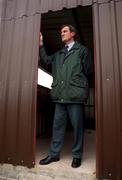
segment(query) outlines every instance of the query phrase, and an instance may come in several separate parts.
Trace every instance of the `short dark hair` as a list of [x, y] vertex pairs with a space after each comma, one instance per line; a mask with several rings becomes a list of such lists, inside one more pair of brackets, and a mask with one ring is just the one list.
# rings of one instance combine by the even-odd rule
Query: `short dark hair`
[[61, 26], [61, 30], [62, 29], [65, 27], [69, 27], [70, 32], [74, 32], [75, 33], [74, 40], [78, 39], [77, 38], [77, 36], [78, 34], [76, 29], [73, 25], [69, 24], [65, 24]]

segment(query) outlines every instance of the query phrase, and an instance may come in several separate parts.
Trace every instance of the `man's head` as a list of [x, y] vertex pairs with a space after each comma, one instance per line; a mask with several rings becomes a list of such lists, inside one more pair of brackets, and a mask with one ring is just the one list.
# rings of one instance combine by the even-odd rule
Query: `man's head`
[[75, 27], [74, 27], [71, 25], [63, 25], [61, 29], [61, 35], [62, 43], [63, 41], [66, 45], [67, 44], [75, 40], [77, 32], [76, 31]]

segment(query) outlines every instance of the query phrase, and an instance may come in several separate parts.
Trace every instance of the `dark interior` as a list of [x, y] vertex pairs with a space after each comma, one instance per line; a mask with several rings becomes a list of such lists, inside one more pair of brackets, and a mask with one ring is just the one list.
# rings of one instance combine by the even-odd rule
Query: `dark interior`
[[[93, 48], [93, 32], [92, 11], [92, 7], [90, 6], [85, 7], [79, 6], [76, 8], [68, 9], [64, 9], [60, 11], [55, 12], [49, 11], [49, 12], [42, 15], [41, 22], [41, 31], [43, 35], [44, 39], [44, 43], [48, 54], [49, 55], [53, 53], [62, 47], [62, 45], [60, 37], [60, 27], [64, 24], [71, 24], [77, 28], [78, 34], [78, 40], [90, 50], [92, 58], [94, 65]], [[36, 132], [37, 137], [51, 137], [52, 130], [52, 126], [54, 111], [55, 106], [51, 99], [50, 94], [50, 89], [43, 87], [38, 85], [37, 102], [37, 134]], [[88, 100], [84, 106], [84, 128], [87, 129], [91, 129], [95, 130], [95, 113], [94, 92], [94, 70], [93, 68], [93, 72], [90, 77], [88, 77], [89, 80], [90, 92]], [[49, 65], [47, 66], [41, 62], [41, 60], [40, 59], [39, 67], [51, 74], [51, 66]], [[70, 122], [71, 121], [68, 121], [67, 126], [67, 131], [70, 131], [72, 128]]]

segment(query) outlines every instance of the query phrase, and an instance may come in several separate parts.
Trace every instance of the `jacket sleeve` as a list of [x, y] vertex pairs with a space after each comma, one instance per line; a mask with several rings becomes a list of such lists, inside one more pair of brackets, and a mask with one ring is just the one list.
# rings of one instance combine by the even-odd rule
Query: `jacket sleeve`
[[44, 46], [42, 46], [41, 48], [40, 46], [39, 52], [40, 60], [44, 62], [43, 63], [47, 64], [51, 64], [54, 58], [54, 55], [52, 55], [48, 56], [47, 54]]
[[84, 48], [81, 52], [81, 59], [83, 67], [83, 70], [86, 76], [88, 76], [92, 73], [93, 69], [93, 63], [90, 51], [86, 48]]

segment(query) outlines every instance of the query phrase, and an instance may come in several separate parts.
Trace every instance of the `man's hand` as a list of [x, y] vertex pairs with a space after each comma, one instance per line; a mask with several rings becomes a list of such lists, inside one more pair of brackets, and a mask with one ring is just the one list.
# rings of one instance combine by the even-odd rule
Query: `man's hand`
[[42, 46], [43, 44], [43, 36], [41, 32], [40, 31], [39, 38], [39, 45]]

